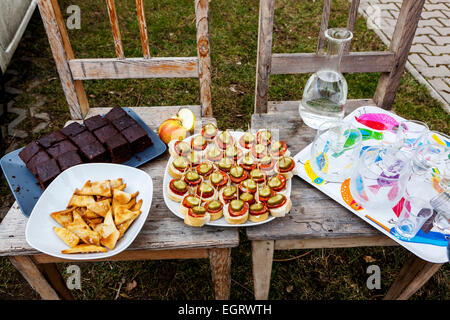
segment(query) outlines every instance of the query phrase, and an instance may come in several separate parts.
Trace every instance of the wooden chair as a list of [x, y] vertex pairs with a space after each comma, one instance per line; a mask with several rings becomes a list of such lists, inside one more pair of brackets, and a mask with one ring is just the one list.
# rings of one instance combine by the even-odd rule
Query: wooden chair
[[[281, 250], [315, 248], [328, 248], [396, 245], [396, 243], [373, 228], [319, 191], [300, 179], [293, 178], [291, 198], [294, 206], [288, 216], [260, 226], [247, 228], [247, 235], [252, 244], [252, 252], [255, 299], [268, 299], [274, 250]], [[260, 0], [258, 43], [255, 100], [255, 106], [252, 118], [252, 129], [267, 128], [279, 129], [280, 138], [287, 143], [292, 153], [296, 154], [310, 143], [313, 139], [315, 131], [303, 124], [298, 113], [299, 101], [268, 102], [269, 77], [272, 74], [284, 74], [311, 73], [317, 71], [325, 59], [323, 52], [325, 42], [324, 33], [328, 26], [332, 0], [324, 0], [324, 5], [319, 38], [316, 53], [272, 54], [272, 37], [275, 0]], [[380, 72], [381, 76], [373, 99], [348, 100], [346, 107], [348, 113], [362, 105], [376, 105], [383, 108], [390, 108], [393, 102], [421, 13], [424, 0], [404, 0], [399, 15], [389, 50], [384, 52], [349, 52], [348, 46], [342, 60], [341, 68], [343, 72], [351, 73], [360, 72]], [[385, 299], [406, 299], [412, 295], [439, 269], [440, 265], [426, 262], [412, 255], [401, 271], [399, 277], [386, 295]], [[347, 26], [352, 31], [356, 20], [359, 0], [352, 0]]]
[[114, 0], [106, 0], [107, 7], [117, 58], [102, 58], [76, 59], [73, 52], [57, 0], [38, 0], [39, 8], [62, 85], [70, 110], [71, 115], [73, 119], [82, 119], [89, 113], [89, 107], [82, 80], [103, 79], [152, 78], [190, 78], [195, 77], [199, 78], [200, 90], [200, 99], [202, 116], [208, 117], [212, 116], [211, 97], [210, 54], [208, 16], [208, 1], [200, 0], [195, 0], [195, 6], [197, 37], [197, 57], [151, 57], [144, 11], [143, 0], [136, 0], [136, 4], [143, 54], [143, 58], [125, 58]]
[[[39, 8], [71, 114], [72, 119], [81, 119], [87, 116], [106, 113], [110, 108], [89, 108], [82, 81], [89, 79], [111, 79], [173, 77], [199, 77], [201, 106], [188, 106], [198, 118], [207, 121], [216, 121], [212, 117], [210, 79], [210, 61], [208, 23], [208, 0], [195, 0], [195, 6], [197, 29], [197, 57], [175, 58], [151, 58], [150, 53], [142, 0], [136, 0], [136, 4], [144, 58], [125, 58], [121, 40], [114, 0], [106, 1], [113, 33], [117, 57], [112, 59], [75, 59], [60, 11], [57, 0], [38, 0]], [[231, 248], [239, 245], [239, 237], [237, 228], [216, 228], [212, 227], [194, 228], [186, 226], [182, 220], [172, 214], [164, 203], [162, 189], [164, 172], [169, 157], [168, 152], [140, 167], [151, 176], [156, 187], [149, 216], [142, 230], [129, 248], [121, 253], [106, 260], [111, 261], [177, 259], [189, 259], [206, 258], [210, 260], [212, 277], [216, 299], [228, 299], [230, 294], [231, 274]], [[25, 228], [27, 220], [21, 213], [16, 202], [0, 225], [0, 256], [7, 256], [30, 284], [44, 299], [73, 298], [66, 286], [54, 263], [71, 261], [56, 258], [40, 253], [28, 245], [25, 238]], [[140, 107], [132, 109], [155, 131], [168, 114], [174, 114], [180, 107], [170, 106], [166, 107]]]

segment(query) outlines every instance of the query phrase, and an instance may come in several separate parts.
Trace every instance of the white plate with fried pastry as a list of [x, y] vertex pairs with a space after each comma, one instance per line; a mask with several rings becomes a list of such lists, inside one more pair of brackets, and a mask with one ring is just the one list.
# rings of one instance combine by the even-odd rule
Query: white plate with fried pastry
[[46, 189], [36, 204], [28, 220], [26, 228], [26, 239], [30, 246], [46, 254], [56, 257], [72, 260], [83, 260], [102, 259], [118, 254], [127, 248], [134, 240], [139, 233], [145, 222], [150, 210], [153, 192], [153, 185], [152, 178], [142, 170], [123, 165], [106, 163], [94, 163], [77, 165], [66, 170], [57, 177]]
[[[183, 212], [182, 199], [187, 195], [192, 195], [196, 192], [191, 189], [183, 196], [175, 195], [170, 192], [170, 187], [171, 181], [183, 174], [180, 170], [174, 174], [174, 167], [173, 165], [174, 157], [185, 158], [188, 162], [192, 163], [188, 155], [190, 150], [186, 150], [185, 155], [177, 155], [173, 145], [174, 141], [169, 144], [169, 151], [171, 155], [165, 170], [163, 182], [163, 194], [165, 202], [167, 206], [173, 214], [182, 219], [189, 225], [199, 226], [206, 225], [220, 227], [246, 227], [255, 226], [269, 222], [277, 218], [270, 213], [268, 217], [261, 221], [246, 219], [245, 222], [233, 223], [225, 213], [219, 218], [215, 220], [209, 219], [204, 219], [204, 221], [196, 223], [186, 220], [188, 210], [186, 207]], [[213, 172], [219, 172], [218, 163], [211, 161], [208, 157], [208, 151], [218, 146], [217, 141], [210, 139], [207, 143], [205, 149], [199, 152], [201, 162], [210, 162], [214, 167]], [[245, 133], [241, 131], [228, 131], [232, 136], [236, 146], [239, 150], [239, 154], [243, 156], [247, 153], [252, 151], [250, 148], [246, 148], [240, 144], [241, 139]], [[286, 179], [283, 191], [279, 192], [287, 197], [290, 204], [291, 184], [291, 179]], [[224, 210], [228, 208], [227, 204], [220, 196], [220, 189], [215, 187], [214, 195], [210, 197], [221, 202]], [[182, 140], [188, 143], [186, 145], [191, 145], [191, 152], [193, 149], [191, 141], [202, 134], [197, 134]], [[267, 178], [277, 175], [276, 171], [267, 175]], [[202, 206], [206, 205], [208, 201], [202, 200]], [[241, 159], [235, 161], [235, 164], [239, 164]], [[216, 137], [222, 132], [217, 130]], [[283, 215], [288, 213], [290, 207]], [[287, 152], [287, 146], [285, 152]]]

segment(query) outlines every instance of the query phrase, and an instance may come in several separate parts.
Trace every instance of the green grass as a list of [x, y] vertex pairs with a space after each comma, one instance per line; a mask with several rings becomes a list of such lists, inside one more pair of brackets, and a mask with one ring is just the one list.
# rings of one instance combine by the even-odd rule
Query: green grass
[[[270, 299], [379, 299], [387, 292], [408, 255], [405, 249], [396, 247], [362, 248], [276, 251], [273, 267]], [[255, 74], [259, 0], [210, 1], [210, 35], [212, 70], [212, 97], [214, 114], [221, 128], [247, 128], [254, 105]], [[77, 299], [213, 299], [208, 260], [168, 261], [79, 263], [82, 273], [82, 290], [74, 290]], [[28, 27], [29, 37], [24, 38], [9, 68], [21, 72], [14, 86], [26, 92], [15, 103], [15, 107], [28, 108], [42, 95], [46, 97], [46, 103], [38, 110], [49, 113], [52, 120], [46, 131], [30, 136], [23, 144], [63, 125], [70, 117], [40, 16], [37, 11]], [[144, 80], [122, 80], [88, 81], [84, 83], [91, 107], [199, 104], [198, 80], [194, 79], [148, 79]], [[146, 0], [145, 4], [151, 52], [152, 56], [196, 56], [195, 18], [193, 0]], [[273, 47], [273, 53], [315, 52], [320, 27], [321, 1], [276, 0]], [[60, 4], [64, 15], [68, 5], [76, 4], [81, 7], [81, 30], [68, 30], [76, 58], [114, 57], [115, 53], [104, 0], [87, 1], [75, 0], [61, 0]], [[450, 117], [430, 95], [409, 73], [404, 73], [393, 108], [400, 116], [427, 122], [431, 129], [449, 133]], [[250, 243], [241, 229], [239, 247], [232, 250], [232, 280], [231, 299], [253, 299], [253, 290]], [[127, 57], [141, 56], [139, 32], [134, 5], [135, 1], [116, 1], [125, 53]], [[38, 297], [6, 258], [0, 258], [0, 299], [37, 299]], [[309, 75], [280, 75], [270, 77], [269, 100], [299, 100]], [[412, 299], [450, 299], [448, 263], [415, 295]], [[375, 91], [379, 74], [348, 74], [349, 98], [371, 98]], [[367, 29], [364, 19], [359, 17], [356, 23], [352, 51], [377, 51], [386, 48], [373, 32]], [[349, 4], [347, 0], [336, 0], [333, 4], [330, 26], [345, 26]], [[382, 288], [378, 290], [367, 290], [367, 267], [370, 263], [379, 265], [382, 273]], [[2, 178], [0, 193], [3, 203], [12, 203], [13, 199], [6, 183]], [[37, 119], [28, 119], [21, 128], [28, 130], [38, 124]], [[126, 285], [135, 279], [137, 285], [132, 291], [126, 290]], [[35, 78], [41, 81], [39, 86], [28, 89]], [[57, 264], [64, 275], [68, 264]]]

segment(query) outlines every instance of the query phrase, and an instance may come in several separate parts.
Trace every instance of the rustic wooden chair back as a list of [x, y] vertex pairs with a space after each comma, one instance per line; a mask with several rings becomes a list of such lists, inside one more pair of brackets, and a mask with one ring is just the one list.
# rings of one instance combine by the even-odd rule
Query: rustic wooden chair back
[[72, 119], [83, 119], [88, 112], [89, 106], [83, 85], [82, 80], [103, 79], [152, 78], [199, 78], [200, 88], [200, 94], [201, 114], [207, 117], [212, 115], [211, 99], [210, 54], [208, 18], [208, 0], [195, 0], [196, 27], [197, 33], [197, 57], [151, 57], [144, 9], [143, 0], [136, 0], [137, 16], [139, 24], [143, 57], [125, 58], [114, 0], [106, 0], [107, 9], [109, 15], [117, 58], [102, 58], [76, 59], [73, 52], [68, 35], [57, 0], [38, 0], [39, 8], [62, 85], [69, 107]]
[[[404, 0], [401, 7], [388, 52], [349, 52], [350, 44], [345, 48], [341, 66], [341, 73], [368, 73], [377, 72], [381, 73], [376, 91], [372, 102], [378, 106], [387, 109], [392, 106], [400, 81], [425, 0]], [[324, 0], [320, 31], [316, 53], [302, 53], [280, 54], [272, 53], [272, 41], [275, 0], [260, 0], [256, 80], [255, 101], [254, 113], [266, 113], [271, 110], [268, 101], [269, 80], [270, 74], [300, 74], [317, 72], [324, 62], [325, 32], [328, 26], [331, 9], [332, 0]], [[352, 0], [346, 29], [353, 31], [358, 11], [360, 0]], [[368, 100], [350, 100], [346, 102], [352, 107], [357, 107], [361, 104], [368, 104]]]

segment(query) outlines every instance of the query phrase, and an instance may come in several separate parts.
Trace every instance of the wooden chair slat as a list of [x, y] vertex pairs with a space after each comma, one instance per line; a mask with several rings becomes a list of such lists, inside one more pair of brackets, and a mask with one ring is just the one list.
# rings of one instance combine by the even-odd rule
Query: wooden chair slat
[[[74, 56], [70, 46], [64, 24], [59, 10], [59, 6], [53, 6], [52, 0], [42, 0], [37, 3], [42, 17], [44, 27], [46, 31], [58, 73], [69, 108], [72, 119], [82, 119], [88, 111], [88, 105], [86, 96], [82, 82], [75, 82], [72, 76], [68, 62], [70, 56]], [[60, 30], [60, 26], [64, 29]]]
[[[358, 10], [360, 4], [360, 0], [352, 0], [351, 5], [349, 10], [349, 14], [347, 24], [347, 29], [351, 31], [352, 33], [354, 30], [354, 26], [357, 18]], [[344, 54], [346, 54], [350, 51], [351, 43], [352, 42], [348, 42], [345, 46], [344, 50]]]
[[74, 79], [80, 80], [103, 79], [117, 79], [140, 78], [183, 78], [198, 77], [198, 63], [199, 59], [196, 57], [182, 57], [178, 58], [132, 58], [122, 59], [114, 58], [92, 59], [74, 59], [69, 61], [70, 70]]
[[114, 0], [106, 0], [109, 18], [112, 30], [114, 41], [115, 48], [117, 57], [121, 59], [125, 58], [124, 53], [121, 37], [117, 14], [116, 11], [115, 4]]
[[256, 113], [267, 113], [268, 94], [269, 78], [271, 73], [272, 47], [273, 22], [274, 14], [274, 0], [260, 0], [259, 16], [258, 39], [257, 59], [256, 70], [255, 106], [254, 111]]
[[136, 6], [139, 25], [141, 40], [141, 42], [143, 53], [144, 58], [150, 58], [150, 52], [146, 21], [144, 7], [143, 0], [136, 0]]
[[208, 8], [209, 4], [208, 0], [195, 0], [195, 7], [197, 35], [196, 33], [197, 40], [198, 66], [198, 74], [200, 86], [200, 102], [202, 106], [202, 116], [207, 117], [212, 117], [211, 92], [211, 72], [210, 68], [211, 64], [210, 55], [209, 30], [208, 15]]
[[[341, 72], [348, 73], [386, 72], [388, 72], [392, 69], [394, 61], [394, 54], [391, 52], [385, 51], [387, 52], [359, 52], [351, 53], [342, 57], [341, 64]], [[318, 55], [314, 53], [293, 53], [289, 54], [273, 54], [271, 64], [271, 74], [297, 74], [312, 73], [318, 71], [324, 64], [327, 57], [322, 55]]]
[[320, 30], [317, 48], [317, 53], [319, 54], [323, 54], [325, 48], [326, 40], [325, 36], [325, 32], [328, 28], [329, 20], [330, 17], [332, 0], [324, 0]]

